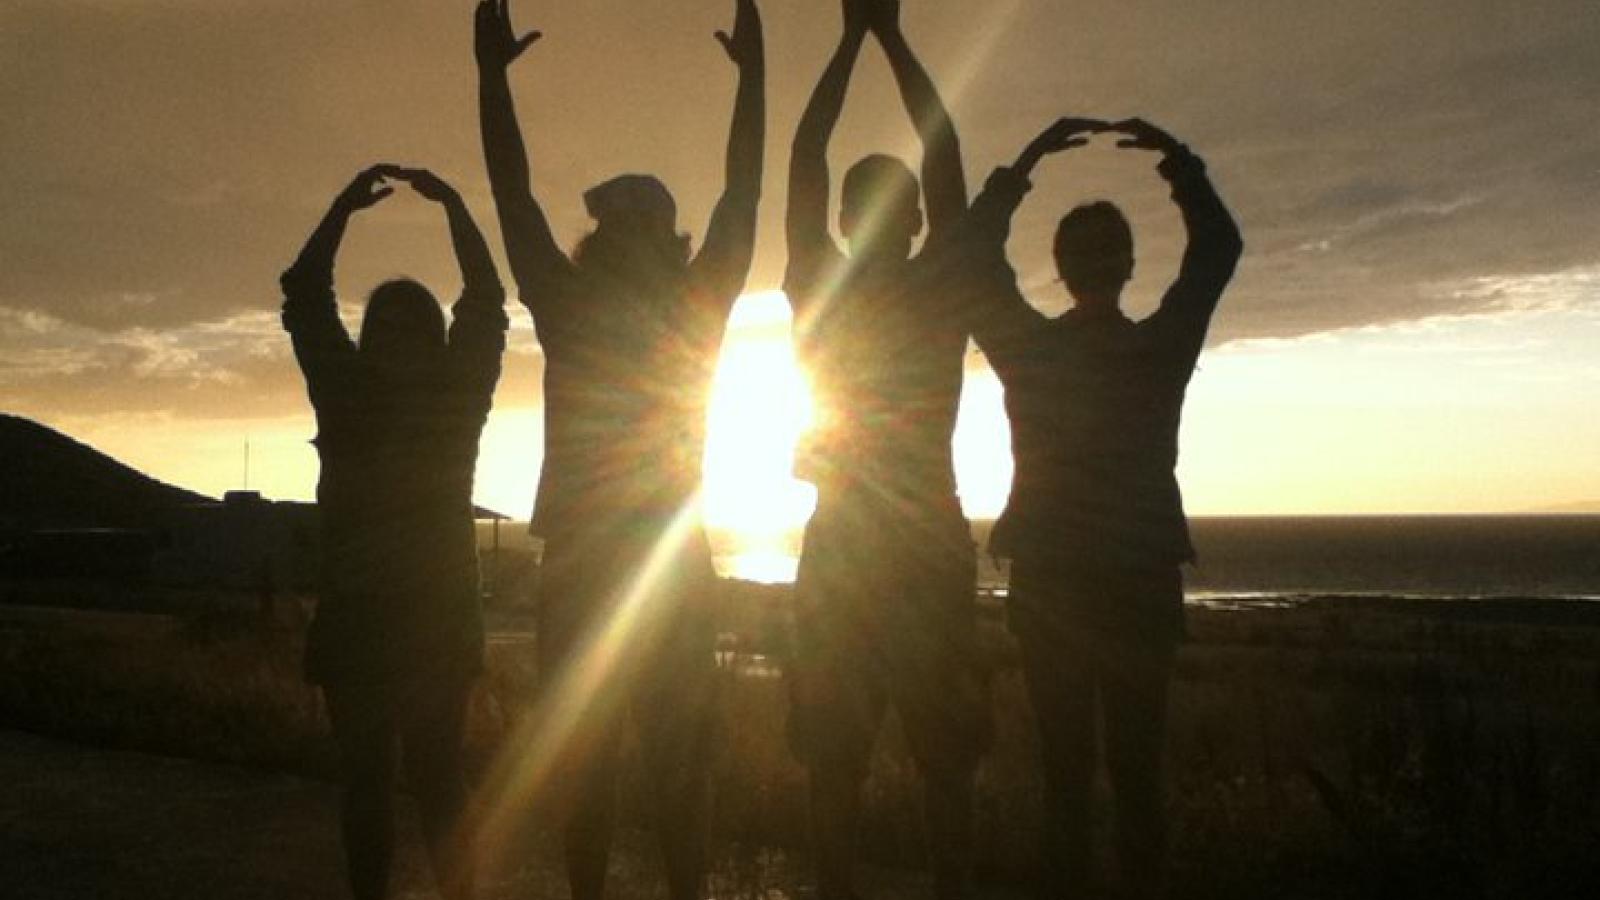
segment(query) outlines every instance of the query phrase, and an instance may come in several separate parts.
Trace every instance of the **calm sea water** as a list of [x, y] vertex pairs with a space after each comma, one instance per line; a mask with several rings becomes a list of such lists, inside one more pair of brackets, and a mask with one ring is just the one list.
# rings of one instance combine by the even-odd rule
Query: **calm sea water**
[[[1452, 516], [1448, 517], [1325, 517], [1197, 518], [1191, 523], [1200, 563], [1187, 571], [1186, 588], [1190, 598], [1239, 597], [1275, 598], [1311, 594], [1395, 595], [1424, 597], [1517, 598], [1579, 598], [1600, 600], [1600, 516]], [[797, 534], [758, 546], [743, 546], [735, 537], [716, 537], [719, 567], [725, 575], [772, 582], [792, 581], [799, 542]], [[980, 588], [1004, 588], [1006, 574], [986, 559], [980, 571]], [[982, 544], [992, 522], [974, 523], [975, 536]]]

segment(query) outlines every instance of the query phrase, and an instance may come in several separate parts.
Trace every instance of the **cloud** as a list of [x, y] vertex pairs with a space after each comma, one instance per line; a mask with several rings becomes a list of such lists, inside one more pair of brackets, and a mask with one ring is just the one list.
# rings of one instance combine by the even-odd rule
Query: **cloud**
[[[193, 419], [247, 419], [302, 414], [309, 409], [301, 376], [276, 313], [244, 313], [222, 320], [160, 331], [140, 327], [109, 332], [59, 319], [42, 312], [0, 309], [0, 341], [8, 350], [0, 360], [0, 409], [47, 420], [66, 413], [76, 416], [162, 416]], [[497, 396], [506, 404], [526, 406], [540, 402], [540, 362], [528, 328], [514, 328]], [[346, 310], [347, 325], [355, 327], [352, 313]]]
[[[1592, 297], [1595, 282], [1568, 276], [1600, 263], [1600, 134], [1591, 125], [1600, 90], [1600, 21], [1587, 0], [1511, 5], [1483, 0], [1418, 0], [1294, 6], [1260, 0], [1188, 5], [1134, 0], [1115, 4], [1018, 3], [974, 45], [969, 14], [946, 4], [907, 4], [906, 30], [951, 95], [973, 184], [1062, 113], [1141, 114], [1170, 127], [1202, 154], [1246, 234], [1248, 254], [1215, 322], [1213, 341], [1279, 337], [1502, 308], [1540, 293]], [[304, 399], [276, 324], [276, 279], [344, 179], [377, 157], [429, 163], [457, 181], [498, 247], [478, 149], [468, 3], [182, 2], [178, 0], [17, 0], [0, 12], [0, 170], [8, 201], [0, 207], [0, 396], [11, 402], [81, 404], [87, 409], [284, 410]], [[541, 195], [563, 241], [588, 227], [577, 199], [582, 187], [619, 170], [657, 170], [677, 192], [686, 230], [700, 229], [715, 198], [734, 78], [709, 35], [729, 14], [723, 0], [655, 5], [596, 0], [517, 12], [549, 36], [513, 74]], [[1047, 251], [1054, 220], [1075, 201], [1105, 195], [1126, 206], [1138, 231], [1140, 267], [1129, 301], [1147, 310], [1172, 277], [1182, 246], [1181, 224], [1146, 156], [1096, 147], [1048, 162], [1019, 218], [1011, 251], [1031, 295], [1050, 310], [1063, 304]], [[785, 151], [802, 104], [836, 37], [836, 11], [769, 3], [770, 145], [755, 290], [774, 287], [781, 272]], [[425, 203], [400, 196], [356, 221], [341, 259], [340, 290], [354, 297], [389, 274], [415, 274], [447, 298], [458, 281], [441, 217]], [[832, 158], [837, 167], [872, 148], [916, 153], [882, 55], [870, 47], [860, 66]], [[518, 397], [536, 397], [536, 362], [524, 330], [508, 372]]]
[[1551, 274], [1526, 276], [1506, 275], [1481, 276], [1434, 287], [1436, 292], [1492, 313], [1582, 312], [1600, 316], [1600, 264]]
[[[964, 110], [966, 130], [1010, 131], [1014, 148], [1053, 113], [1139, 114], [1169, 126], [1201, 153], [1244, 230], [1248, 253], [1215, 325], [1213, 340], [1284, 335], [1472, 310], [1476, 297], [1433, 290], [1435, 284], [1490, 275], [1548, 275], [1600, 261], [1600, 223], [1592, 208], [1600, 192], [1600, 135], [1589, 124], [1600, 93], [1600, 22], [1582, 2], [1544, 3], [1514, 12], [1498, 4], [1411, 0], [1401, 4], [1334, 4], [1317, 7], [1231, 2], [1177, 9], [1168, 4], [1080, 5], [1071, 30], [1045, 27], [1051, 13], [1035, 10], [1001, 49], [1006, 62], [974, 86], [973, 96], [1040, 95], [1045, 103], [999, 104]], [[1012, 251], [1026, 282], [1049, 281], [1048, 235], [1056, 216], [1077, 200], [1104, 194], [1129, 208], [1139, 234], [1141, 276], [1131, 294], [1147, 309], [1172, 277], [1181, 243], [1179, 226], [1148, 172], [1091, 150], [1046, 163], [1035, 196], [1021, 214]]]

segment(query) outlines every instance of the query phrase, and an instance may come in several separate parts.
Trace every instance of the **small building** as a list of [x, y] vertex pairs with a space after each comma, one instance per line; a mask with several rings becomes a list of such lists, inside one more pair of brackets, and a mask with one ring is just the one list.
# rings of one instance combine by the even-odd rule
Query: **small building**
[[[321, 546], [316, 503], [265, 500], [255, 491], [229, 491], [221, 501], [187, 505], [174, 516], [155, 557], [153, 578], [161, 584], [190, 587], [216, 587], [263, 592], [315, 590]], [[489, 522], [491, 545], [480, 555], [485, 593], [493, 594], [500, 578], [500, 524], [507, 516], [476, 506], [473, 514], [479, 522]]]
[[319, 548], [316, 505], [311, 503], [270, 501], [253, 491], [229, 491], [221, 501], [186, 505], [173, 517], [163, 549], [156, 555], [154, 577], [160, 583], [178, 586], [200, 586], [271, 592], [282, 590], [307, 590], [315, 586]]

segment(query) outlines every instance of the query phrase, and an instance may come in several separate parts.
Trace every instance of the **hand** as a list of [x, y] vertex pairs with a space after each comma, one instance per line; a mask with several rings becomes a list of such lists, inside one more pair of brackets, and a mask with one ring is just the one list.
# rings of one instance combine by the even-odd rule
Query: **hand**
[[723, 31], [715, 31], [715, 37], [722, 45], [730, 59], [737, 65], [742, 67], [760, 62], [764, 54], [761, 16], [753, 0], [736, 0], [735, 21], [732, 36]]
[[1129, 135], [1117, 142], [1117, 147], [1160, 151], [1163, 155], [1182, 151], [1183, 145], [1171, 135], [1142, 119], [1134, 118], [1110, 124], [1106, 130]]
[[873, 18], [873, 5], [876, 0], [843, 0], [844, 33], [848, 37], [864, 37], [871, 26]]
[[1029, 155], [1035, 158], [1086, 145], [1088, 141], [1088, 136], [1105, 130], [1109, 127], [1108, 123], [1096, 119], [1067, 117], [1058, 120], [1042, 132], [1029, 146]]
[[408, 183], [417, 194], [430, 201], [444, 203], [457, 199], [459, 195], [454, 188], [438, 176], [424, 168], [397, 168], [388, 177]]
[[1109, 126], [1101, 120], [1069, 117], [1060, 119], [1047, 128], [1033, 140], [1019, 157], [1013, 167], [1020, 175], [1027, 177], [1044, 156], [1088, 144], [1089, 135], [1106, 130]]
[[543, 36], [540, 31], [531, 31], [520, 39], [513, 31], [510, 18], [510, 0], [480, 0], [475, 12], [475, 53], [480, 67], [507, 67]]
[[865, 0], [868, 28], [881, 38], [884, 36], [899, 33], [901, 0]]
[[341, 192], [336, 201], [337, 205], [351, 212], [367, 209], [394, 193], [394, 188], [384, 183], [384, 179], [396, 177], [397, 167], [386, 165], [376, 165], [363, 171]]

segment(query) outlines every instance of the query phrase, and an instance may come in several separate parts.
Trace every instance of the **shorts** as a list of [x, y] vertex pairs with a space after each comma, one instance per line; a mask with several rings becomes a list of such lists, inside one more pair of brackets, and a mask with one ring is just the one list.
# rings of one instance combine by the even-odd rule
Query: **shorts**
[[1107, 566], [1052, 560], [1036, 560], [1023, 557], [1012, 562], [1008, 610], [1009, 627], [1018, 635], [1059, 630], [1157, 651], [1174, 651], [1185, 635], [1181, 566], [1176, 564], [1141, 567]]
[[926, 775], [970, 773], [992, 739], [992, 726], [988, 698], [988, 674], [977, 644], [976, 558], [968, 524], [958, 511], [915, 519], [859, 506], [819, 510], [808, 525], [795, 591], [796, 641], [788, 676], [791, 705], [788, 739], [802, 762], [864, 773], [887, 706], [892, 703], [900, 716], [911, 751]]
[[416, 680], [470, 681], [484, 670], [485, 642], [481, 608], [474, 582], [448, 590], [420, 591], [396, 590], [379, 594], [323, 591], [307, 634], [304, 668], [307, 680], [318, 685], [380, 685], [412, 682]]
[[569, 691], [584, 707], [578, 732], [570, 737], [574, 756], [613, 754], [630, 709], [645, 752], [669, 768], [691, 768], [708, 752], [715, 707], [715, 602], [720, 588], [703, 529], [694, 528], [677, 548], [658, 548], [651, 534], [596, 538], [568, 535], [547, 538], [540, 578], [537, 646], [541, 691]]

